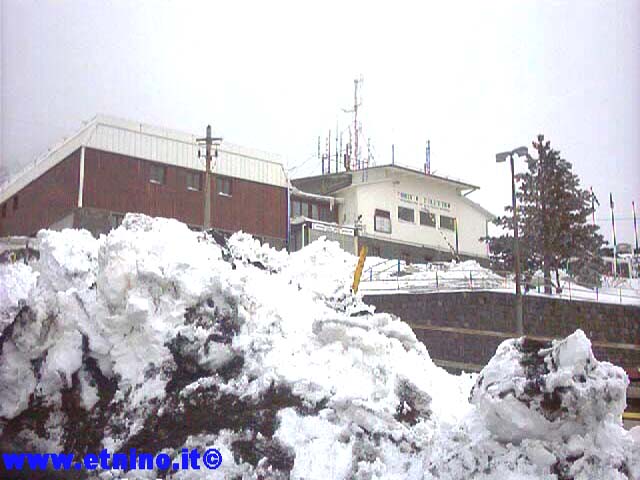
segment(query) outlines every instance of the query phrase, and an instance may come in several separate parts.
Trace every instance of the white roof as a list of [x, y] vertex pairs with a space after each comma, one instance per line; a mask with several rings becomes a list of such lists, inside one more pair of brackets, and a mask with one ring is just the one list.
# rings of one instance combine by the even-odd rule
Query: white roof
[[[176, 166], [204, 171], [205, 167], [204, 158], [198, 158], [197, 136], [192, 134], [103, 115], [97, 115], [73, 135], [59, 143], [0, 186], [0, 203], [6, 200], [82, 146], [102, 150]], [[265, 152], [236, 145], [229, 142], [223, 141], [219, 148], [218, 157], [212, 160], [212, 172], [219, 174], [286, 188], [288, 181], [279, 155]]]

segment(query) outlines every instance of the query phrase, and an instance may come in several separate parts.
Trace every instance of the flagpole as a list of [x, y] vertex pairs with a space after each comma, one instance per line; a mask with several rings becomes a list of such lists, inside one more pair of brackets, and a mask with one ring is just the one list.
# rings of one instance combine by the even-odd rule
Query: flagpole
[[612, 226], [613, 248], [613, 256], [614, 254], [613, 263], [613, 275], [615, 279], [617, 276], [617, 244], [615, 227], [614, 210], [614, 204], [611, 191], [610, 194], [610, 202], [611, 218]]
[[592, 225], [595, 226], [595, 196], [593, 192], [593, 188], [591, 186], [590, 189], [591, 198], [592, 218]]
[[638, 238], [638, 234], [636, 216], [635, 203], [636, 202], [632, 201], [633, 222], [634, 228], [635, 249], [636, 253], [639, 249]]
[[[632, 253], [632, 259], [636, 259], [637, 260], [638, 256], [640, 253], [638, 242], [638, 234], [636, 216], [635, 203], [636, 202], [632, 201], [633, 223], [634, 229], [635, 249]], [[637, 266], [637, 261], [636, 263]]]

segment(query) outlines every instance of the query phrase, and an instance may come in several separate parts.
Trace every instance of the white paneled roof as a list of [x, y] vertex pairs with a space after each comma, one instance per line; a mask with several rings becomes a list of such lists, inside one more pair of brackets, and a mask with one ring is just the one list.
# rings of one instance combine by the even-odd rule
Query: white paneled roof
[[[204, 171], [205, 167], [204, 158], [198, 158], [198, 146], [196, 142], [196, 135], [103, 115], [97, 115], [72, 136], [59, 143], [0, 186], [0, 203], [6, 200], [61, 161], [74, 151], [83, 146], [182, 167]], [[212, 172], [219, 174], [286, 188], [287, 180], [280, 156], [265, 152], [236, 145], [223, 141], [219, 148], [218, 157], [213, 159]]]

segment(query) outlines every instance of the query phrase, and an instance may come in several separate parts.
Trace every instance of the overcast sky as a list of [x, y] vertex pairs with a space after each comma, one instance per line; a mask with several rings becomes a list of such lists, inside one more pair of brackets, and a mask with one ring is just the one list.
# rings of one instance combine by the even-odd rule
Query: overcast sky
[[635, 200], [640, 214], [640, 0], [618, 1], [392, 2], [305, 2], [72, 1], [1, 0], [1, 164], [13, 170], [25, 164], [99, 112], [201, 134], [208, 122], [228, 141], [281, 154], [296, 176], [321, 173], [316, 157], [317, 137], [347, 126], [351, 118], [341, 110], [353, 104], [353, 79], [362, 75], [362, 117], [364, 134], [372, 139], [377, 164], [391, 163], [391, 143], [395, 144], [396, 162], [422, 169], [426, 140], [430, 138], [432, 171], [462, 179], [482, 188], [471, 197], [496, 214], [511, 200], [508, 166], [495, 163], [495, 152], [530, 143], [542, 132], [573, 166], [585, 187], [592, 186], [603, 205], [596, 214], [606, 236], [611, 237], [607, 194], [614, 192], [619, 241], [632, 242], [631, 201]]

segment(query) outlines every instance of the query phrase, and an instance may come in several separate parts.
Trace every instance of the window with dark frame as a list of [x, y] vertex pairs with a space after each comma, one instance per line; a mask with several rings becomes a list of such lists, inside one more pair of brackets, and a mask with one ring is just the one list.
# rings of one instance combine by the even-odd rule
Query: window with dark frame
[[297, 217], [301, 216], [301, 202], [295, 199], [292, 203], [291, 212], [291, 216], [293, 217]]
[[319, 209], [320, 220], [323, 221], [329, 222], [331, 221], [330, 210], [327, 206], [321, 205]]
[[374, 216], [374, 230], [378, 232], [385, 233], [391, 233], [392, 229], [391, 228], [391, 224], [390, 213], [391, 212], [377, 209], [376, 208]]
[[186, 178], [187, 190], [196, 191], [202, 191], [202, 174], [199, 172], [188, 172]]
[[232, 196], [232, 187], [230, 178], [222, 177], [217, 177], [216, 179], [217, 191], [219, 195], [228, 196]]
[[13, 210], [17, 210], [19, 205], [18, 195], [17, 197], [17, 195], [13, 197]]
[[151, 184], [152, 183], [164, 185], [166, 180], [166, 167], [162, 165], [152, 164], [150, 167], [149, 175]]
[[453, 231], [455, 230], [455, 225], [456, 219], [453, 217], [446, 216], [444, 215], [440, 215], [440, 227], [441, 229], [445, 229]]
[[302, 202], [302, 215], [305, 217], [310, 217], [310, 207], [308, 203], [306, 202]]
[[318, 205], [314, 204], [311, 204], [311, 218], [314, 219], [319, 220]]
[[414, 213], [414, 209], [413, 209], [400, 206], [398, 208], [398, 219], [404, 222], [406, 222], [415, 223], [414, 218], [415, 214]]
[[430, 212], [426, 211], [420, 211], [420, 225], [425, 226], [432, 227], [436, 227], [436, 215]]

